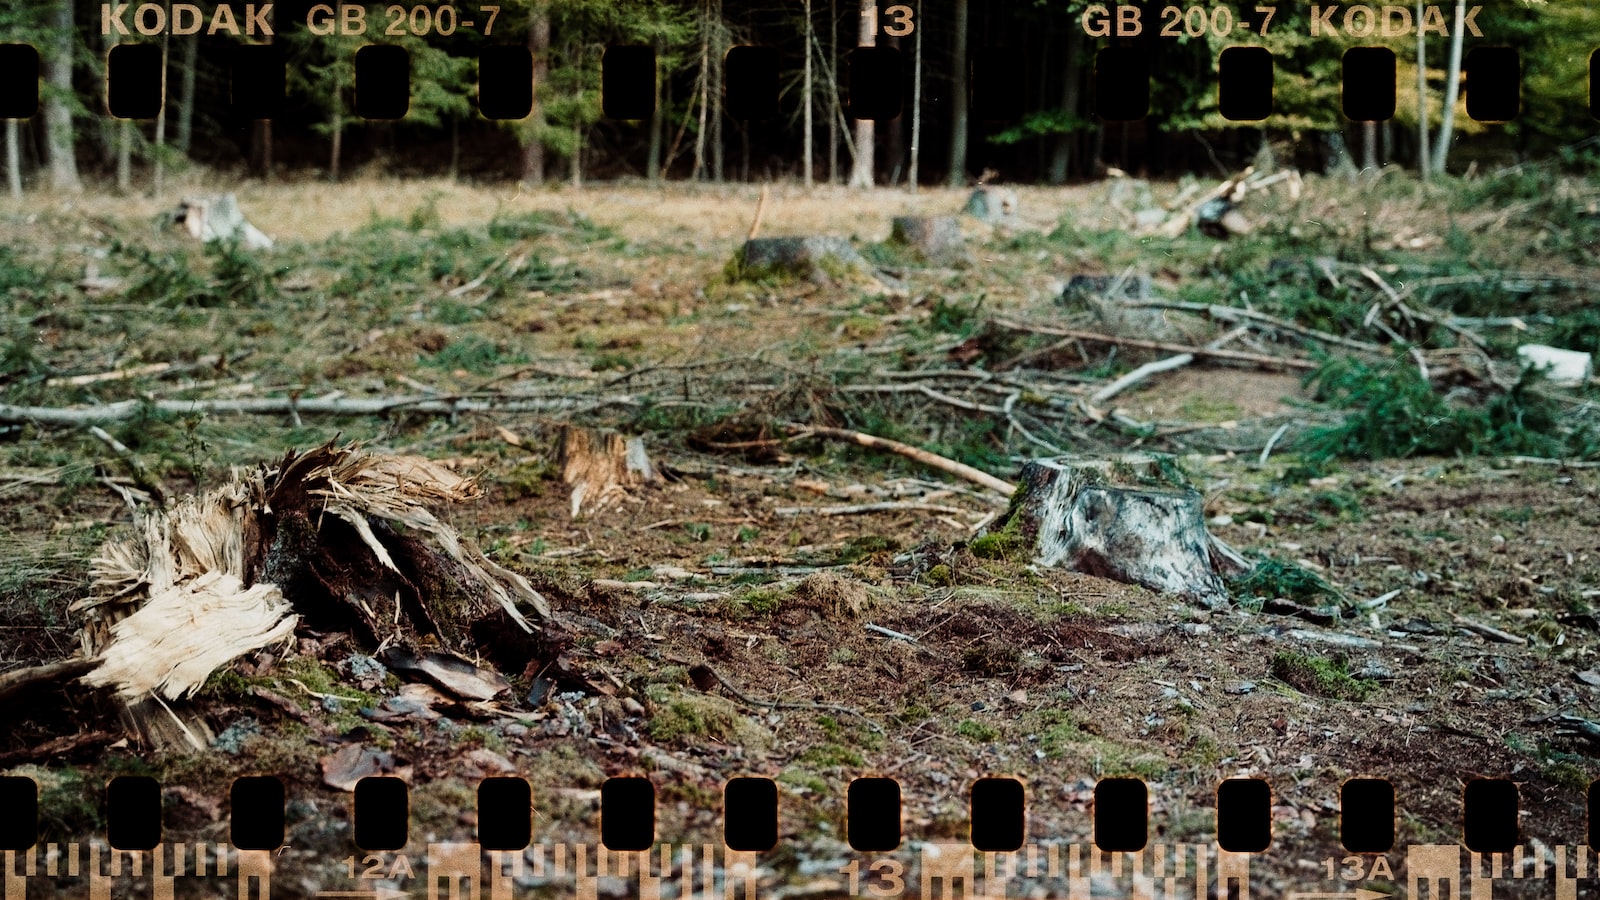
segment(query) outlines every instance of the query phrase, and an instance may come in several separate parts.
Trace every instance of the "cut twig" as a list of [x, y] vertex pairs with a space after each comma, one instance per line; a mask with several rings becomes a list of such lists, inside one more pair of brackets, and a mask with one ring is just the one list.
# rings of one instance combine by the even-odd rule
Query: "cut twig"
[[[1091, 395], [1089, 399], [1094, 403], [1103, 403], [1116, 395], [1158, 373], [1184, 367], [1193, 362], [1195, 358], [1194, 353], [1184, 353], [1142, 365]], [[1216, 350], [1245, 333], [1248, 329], [1241, 327], [1233, 330], [1206, 345], [1205, 350]]]
[[1454, 621], [1463, 628], [1484, 637], [1497, 642], [1518, 645], [1527, 645], [1527, 640], [1525, 638], [1455, 614]]
[[1289, 423], [1284, 423], [1273, 433], [1262, 450], [1258, 459], [1258, 465], [1265, 465], [1275, 445], [1287, 431], [1289, 427]]
[[107, 445], [124, 463], [129, 469], [136, 483], [154, 498], [157, 505], [165, 505], [164, 492], [159, 482], [154, 479], [148, 470], [130, 449], [99, 426], [90, 426], [87, 430], [92, 435]]
[[896, 441], [848, 429], [791, 424], [787, 427], [795, 434], [806, 434], [854, 443], [864, 447], [887, 450], [1009, 496], [1014, 491], [1015, 485], [970, 466], [934, 453]]
[[871, 623], [867, 623], [863, 626], [866, 630], [874, 632], [896, 640], [904, 641], [913, 644], [919, 644], [918, 639], [911, 635]]

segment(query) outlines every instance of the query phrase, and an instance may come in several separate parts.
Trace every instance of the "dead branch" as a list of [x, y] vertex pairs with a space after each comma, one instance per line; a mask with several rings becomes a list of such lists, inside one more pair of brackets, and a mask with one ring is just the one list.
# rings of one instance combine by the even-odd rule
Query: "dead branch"
[[[1185, 353], [1142, 365], [1091, 395], [1090, 403], [1103, 403], [1125, 390], [1158, 373], [1184, 367], [1194, 361], [1195, 357], [1193, 353]], [[1205, 350], [1216, 350], [1245, 333], [1248, 329], [1240, 326], [1206, 345]]]
[[764, 184], [757, 204], [752, 223], [747, 235], [747, 241], [755, 239], [759, 232], [765, 207], [770, 193], [770, 184]]
[[0, 706], [4, 705], [14, 697], [32, 688], [48, 686], [61, 683], [84, 674], [96, 666], [99, 660], [82, 658], [73, 658], [0, 674]]
[[[189, 415], [220, 413], [257, 414], [301, 413], [343, 416], [382, 415], [398, 411], [431, 414], [455, 415], [463, 413], [495, 411], [506, 412], [547, 411], [577, 408], [582, 405], [637, 405], [640, 400], [630, 395], [615, 395], [592, 398], [572, 397], [537, 398], [505, 394], [476, 396], [349, 398], [336, 396], [305, 399], [279, 398], [150, 401], [148, 405], [158, 411]], [[36, 422], [40, 424], [73, 427], [108, 424], [134, 418], [147, 401], [127, 400], [97, 406], [81, 407], [37, 407], [0, 404], [0, 422]]]
[[798, 516], [802, 515], [833, 516], [851, 515], [880, 512], [911, 511], [957, 514], [970, 512], [962, 508], [918, 502], [898, 502], [888, 501], [884, 502], [854, 505], [777, 507], [773, 510], [774, 514], [781, 516]]
[[937, 454], [899, 442], [848, 429], [792, 424], [786, 426], [794, 434], [811, 435], [849, 442], [868, 448], [887, 450], [1009, 496], [1015, 490], [1015, 485], [970, 466]]
[[1369, 353], [1380, 354], [1385, 352], [1383, 346], [1340, 336], [1303, 326], [1290, 321], [1252, 310], [1216, 304], [1155, 300], [1130, 300], [1122, 303], [1127, 306], [1155, 308], [1200, 313], [1212, 318], [1228, 321], [1253, 321], [1312, 340]]
[[87, 748], [109, 745], [125, 736], [121, 734], [104, 731], [93, 731], [63, 737], [26, 749], [0, 754], [0, 768], [6, 768], [29, 762], [44, 760], [54, 762], [58, 762], [69, 754]]
[[1014, 330], [1065, 338], [1056, 346], [1064, 346], [1072, 341], [1077, 340], [1182, 354], [1188, 353], [1194, 356], [1251, 363], [1270, 370], [1289, 369], [1308, 371], [1318, 368], [1315, 362], [1291, 357], [1279, 357], [1242, 351], [1216, 350], [1158, 341], [1153, 341], [1071, 329], [1064, 329], [997, 318], [995, 324]]
[[1455, 614], [1454, 621], [1464, 629], [1496, 642], [1520, 645], [1527, 645], [1527, 640], [1525, 638]]
[[165, 505], [165, 496], [160, 484], [150, 473], [129, 448], [99, 426], [90, 426], [87, 430], [92, 435], [107, 445], [125, 464], [130, 470], [135, 482], [154, 499], [157, 505]]

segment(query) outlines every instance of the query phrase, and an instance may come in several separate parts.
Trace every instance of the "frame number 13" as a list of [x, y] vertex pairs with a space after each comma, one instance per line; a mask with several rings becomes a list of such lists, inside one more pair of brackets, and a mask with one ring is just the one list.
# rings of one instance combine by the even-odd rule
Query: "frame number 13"
[[[895, 37], [902, 37], [912, 34], [914, 30], [914, 9], [907, 5], [894, 5], [885, 8], [882, 14], [890, 20], [881, 26], [881, 33]], [[870, 26], [873, 32], [880, 31], [876, 4], [862, 9], [861, 15], [872, 20]]]

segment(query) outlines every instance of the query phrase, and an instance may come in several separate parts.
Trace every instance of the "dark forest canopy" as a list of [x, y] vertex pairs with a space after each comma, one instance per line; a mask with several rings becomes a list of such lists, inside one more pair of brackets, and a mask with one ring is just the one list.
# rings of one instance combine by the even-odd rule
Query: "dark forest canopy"
[[[1005, 181], [1054, 183], [1100, 175], [1107, 166], [1153, 175], [1231, 172], [1249, 163], [1264, 145], [1306, 167], [1429, 163], [1436, 171], [1461, 170], [1477, 161], [1501, 164], [1578, 145], [1597, 132], [1587, 92], [1592, 54], [1600, 42], [1600, 8], [1588, 3], [1491, 0], [1486, 4], [1377, 5], [1274, 2], [1231, 4], [1094, 4], [1074, 0], [654, 0], [502, 0], [492, 16], [486, 3], [369, 5], [351, 13], [298, 0], [261, 5], [207, 2], [110, 5], [74, 0], [38, 0], [0, 7], [0, 41], [38, 49], [41, 111], [6, 127], [6, 167], [14, 182], [73, 187], [81, 173], [131, 182], [189, 162], [243, 174], [293, 171], [332, 177], [356, 171], [401, 175], [446, 173], [489, 179], [669, 178], [720, 181], [799, 180], [846, 181], [859, 145], [871, 148], [872, 183], [963, 183], [990, 169]], [[161, 50], [166, 100], [159, 117], [128, 122], [105, 115], [106, 54], [118, 44], [145, 44]], [[847, 115], [848, 54], [868, 38], [898, 52], [903, 112], [862, 135]], [[1357, 44], [1393, 50], [1397, 88], [1394, 117], [1378, 126], [1345, 120], [1340, 107], [1342, 54]], [[241, 120], [230, 113], [229, 69], [246, 44], [272, 43], [287, 60], [287, 105], [272, 122]], [[1230, 122], [1218, 110], [1218, 54], [1236, 45], [1266, 47], [1274, 65], [1273, 115], [1262, 121]], [[361, 46], [389, 43], [407, 50], [411, 76], [408, 113], [395, 121], [366, 120], [357, 115], [354, 58]], [[478, 112], [478, 54], [490, 45], [529, 49], [533, 62], [534, 112], [516, 121], [489, 121]], [[1514, 47], [1521, 65], [1520, 115], [1505, 124], [1476, 122], [1469, 114], [1472, 89], [1458, 61], [1489, 45]], [[655, 114], [618, 122], [603, 117], [601, 60], [609, 46], [652, 47], [656, 61]], [[759, 44], [777, 54], [779, 102], [776, 117], [748, 122], [727, 115], [728, 49]], [[1149, 115], [1139, 121], [1103, 121], [1097, 114], [1097, 54], [1109, 46], [1137, 52], [1149, 67]], [[199, 26], [197, 34], [141, 34], [160, 22]], [[1468, 17], [1459, 57], [1449, 34], [1459, 13]], [[1418, 78], [1416, 23], [1430, 24]]]

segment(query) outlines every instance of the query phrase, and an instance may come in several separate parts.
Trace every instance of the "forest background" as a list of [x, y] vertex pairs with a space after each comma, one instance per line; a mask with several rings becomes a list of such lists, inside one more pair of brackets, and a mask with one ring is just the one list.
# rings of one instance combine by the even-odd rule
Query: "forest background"
[[[1374, 167], [1392, 163], [1427, 172], [1462, 171], [1482, 161], [1503, 165], [1557, 150], [1571, 166], [1590, 162], [1579, 142], [1596, 131], [1586, 95], [1591, 55], [1600, 43], [1600, 7], [1586, 3], [1491, 2], [1472, 18], [1484, 37], [1312, 37], [1310, 3], [1276, 2], [1270, 29], [1161, 37], [1164, 3], [1142, 2], [1142, 36], [1091, 38], [1083, 25], [1089, 4], [1072, 0], [914, 0], [893, 14], [874, 0], [506, 0], [491, 32], [458, 26], [478, 8], [458, 7], [448, 21], [438, 5], [397, 7], [426, 35], [383, 36], [391, 8], [367, 6], [367, 36], [315, 35], [305, 24], [313, 4], [296, 0], [272, 3], [272, 37], [102, 35], [101, 5], [77, 0], [40, 0], [0, 7], [0, 41], [33, 45], [41, 58], [41, 114], [5, 124], [5, 166], [13, 195], [29, 184], [71, 190], [91, 176], [131, 191], [136, 178], [157, 190], [164, 173], [191, 164], [245, 176], [304, 175], [334, 179], [359, 171], [385, 175], [448, 174], [534, 184], [620, 178], [724, 182], [779, 179], [871, 185], [962, 184], [990, 168], [1006, 181], [1058, 184], [1102, 175], [1107, 166], [1154, 176], [1236, 171], [1267, 146], [1304, 168]], [[155, 41], [163, 47], [167, 100], [156, 120], [124, 121], [103, 114], [106, 52], [118, 41]], [[1480, 44], [1516, 47], [1523, 67], [1521, 116], [1505, 124], [1476, 123], [1465, 114], [1460, 59]], [[240, 121], [230, 117], [228, 71], [238, 41], [281, 43], [289, 74], [288, 107], [277, 120]], [[1216, 60], [1221, 49], [1238, 43], [1266, 46], [1275, 55], [1274, 114], [1262, 122], [1230, 123], [1217, 113]], [[1392, 121], [1352, 123], [1339, 112], [1341, 53], [1355, 43], [1388, 45], [1397, 53], [1398, 106]], [[490, 43], [525, 45], [533, 52], [536, 89], [533, 114], [512, 122], [489, 121], [477, 112], [477, 52]], [[399, 43], [411, 54], [411, 104], [403, 120], [363, 120], [354, 114], [353, 54], [373, 41]], [[1114, 41], [1141, 47], [1151, 63], [1150, 115], [1140, 122], [1106, 122], [1094, 115], [1095, 53]], [[847, 119], [847, 53], [869, 41], [901, 51], [904, 109], [900, 117], [874, 124]], [[601, 115], [601, 60], [607, 46], [653, 46], [658, 71], [656, 112], [646, 121], [612, 121]], [[723, 110], [727, 49], [750, 44], [774, 48], [780, 63], [780, 112], [768, 121], [737, 121]], [[1451, 27], [1470, 6], [1448, 2], [1438, 5]], [[1224, 4], [1235, 23], [1251, 20], [1250, 4]], [[208, 21], [217, 5], [200, 2]]]

